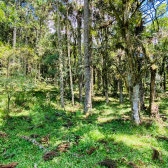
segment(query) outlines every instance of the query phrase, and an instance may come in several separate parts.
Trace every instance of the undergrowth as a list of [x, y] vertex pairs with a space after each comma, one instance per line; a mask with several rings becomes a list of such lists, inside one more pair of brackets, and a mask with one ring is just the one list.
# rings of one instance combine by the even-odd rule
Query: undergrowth
[[[166, 140], [156, 138], [160, 136], [168, 137], [168, 133], [167, 118], [164, 118], [164, 122], [160, 123], [152, 122], [146, 114], [142, 112], [142, 120], [144, 121], [139, 127], [133, 124], [130, 119], [131, 114], [128, 101], [125, 96], [124, 104], [120, 105], [118, 99], [114, 98], [110, 98], [110, 102], [107, 106], [103, 97], [95, 96], [93, 100], [93, 110], [92, 115], [87, 118], [83, 113], [83, 104], [76, 103], [74, 107], [71, 106], [69, 100], [66, 100], [66, 106], [65, 110], [61, 109], [58, 99], [55, 99], [58, 93], [57, 91], [43, 90], [28, 92], [22, 101], [22, 95], [21, 95], [11, 101], [11, 107], [10, 118], [7, 120], [0, 119], [0, 164], [8, 164], [12, 162], [18, 162], [17, 168], [32, 168], [36, 167], [41, 168], [58, 168], [89, 168], [93, 167], [98, 168], [102, 165], [96, 164], [107, 158], [117, 161], [117, 167], [121, 168], [134, 167], [129, 163], [133, 163], [140, 167], [163, 168], [168, 167], [168, 144]], [[46, 152], [38, 146], [20, 137], [21, 136], [26, 136], [31, 138], [42, 144], [49, 151], [55, 150], [60, 143], [64, 141], [71, 144], [69, 148], [66, 152], [60, 152], [60, 155], [48, 161], [44, 161], [43, 156]], [[167, 115], [168, 113], [168, 108], [166, 104], [168, 99], [165, 95], [160, 101], [160, 113]], [[152, 148], [155, 148], [159, 153], [159, 158], [154, 160]], [[1, 96], [0, 101], [3, 103], [5, 97]], [[1, 113], [3, 104], [1, 104]]]

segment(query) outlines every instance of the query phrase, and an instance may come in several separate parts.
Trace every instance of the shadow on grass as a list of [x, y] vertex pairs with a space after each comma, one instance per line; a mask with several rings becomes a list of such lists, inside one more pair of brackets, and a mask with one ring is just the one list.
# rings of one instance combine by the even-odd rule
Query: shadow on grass
[[[149, 126], [148, 128], [144, 125], [140, 126], [136, 126], [129, 120], [123, 120], [126, 113], [130, 113], [126, 104], [120, 105], [115, 102], [111, 102], [106, 106], [104, 101], [94, 101], [93, 103], [95, 111], [94, 111], [92, 116], [90, 116], [86, 119], [84, 115], [79, 111], [75, 113], [71, 113], [71, 110], [61, 110], [56, 108], [50, 104], [47, 104], [46, 92], [35, 92], [30, 99], [35, 100], [30, 107], [29, 113], [21, 116], [13, 116], [10, 120], [4, 121], [0, 129], [8, 135], [8, 136], [0, 139], [1, 151], [0, 161], [4, 164], [11, 162], [19, 162], [18, 166], [23, 168], [34, 167], [35, 163], [39, 167], [43, 168], [52, 167], [67, 167], [82, 168], [86, 167], [89, 168], [95, 166], [95, 164], [106, 158], [115, 159], [125, 159], [125, 161], [118, 160], [118, 167], [129, 167], [127, 162], [133, 162], [141, 167], [145, 166], [158, 167], [168, 167], [167, 150], [168, 147], [166, 141], [159, 141], [154, 137], [161, 132], [158, 127], [154, 125]], [[53, 160], [45, 162], [42, 158], [42, 156], [45, 152], [38, 148], [38, 147], [27, 141], [18, 137], [17, 135], [22, 135], [31, 137], [34, 134], [39, 135], [36, 141], [40, 142], [41, 138], [49, 136], [49, 148], [47, 144], [42, 144], [50, 150], [54, 150], [59, 143], [63, 141], [67, 141], [71, 143], [69, 152], [61, 154], [58, 158], [54, 158]], [[162, 155], [163, 164], [160, 160], [152, 161], [152, 155], [153, 152], [150, 146], [157, 148], [162, 151], [163, 157]], [[91, 155], [87, 154], [91, 147], [95, 147], [96, 149]], [[80, 136], [80, 138], [77, 142], [74, 135]], [[12, 158], [6, 159], [11, 154], [15, 154]], [[99, 121], [99, 118], [105, 118], [103, 122]], [[101, 139], [108, 142], [106, 143], [100, 141]], [[55, 91], [52, 96], [55, 96]], [[96, 167], [100, 167], [97, 164]]]

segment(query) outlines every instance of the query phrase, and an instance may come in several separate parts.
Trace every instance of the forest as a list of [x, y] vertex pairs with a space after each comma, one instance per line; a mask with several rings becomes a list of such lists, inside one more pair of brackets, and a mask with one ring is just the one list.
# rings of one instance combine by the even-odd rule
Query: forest
[[168, 78], [168, 0], [0, 0], [0, 168], [102, 168], [168, 168]]

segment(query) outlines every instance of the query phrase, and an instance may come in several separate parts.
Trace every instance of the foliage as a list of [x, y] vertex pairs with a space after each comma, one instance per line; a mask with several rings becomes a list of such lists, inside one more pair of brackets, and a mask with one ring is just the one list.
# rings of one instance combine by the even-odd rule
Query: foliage
[[[129, 103], [126, 94], [125, 97], [125, 104], [121, 105], [119, 104], [117, 99], [111, 98], [109, 106], [105, 104], [104, 98], [95, 96], [93, 103], [94, 105], [93, 114], [86, 119], [84, 114], [82, 113], [83, 109], [82, 106], [76, 106], [75, 109], [71, 106], [67, 107], [65, 111], [61, 110], [60, 104], [55, 102], [55, 99], [51, 100], [52, 105], [48, 106], [46, 103], [46, 95], [48, 91], [46, 87], [41, 90], [35, 90], [28, 94], [29, 109], [26, 108], [26, 105], [19, 106], [17, 105], [13, 107], [10, 119], [2, 122], [0, 126], [1, 131], [0, 144], [0, 151], [1, 155], [0, 158], [1, 164], [8, 164], [12, 162], [18, 162], [18, 167], [28, 168], [28, 167], [36, 165], [39, 167], [48, 167], [52, 165], [54, 167], [72, 167], [76, 168], [91, 167], [105, 159], [106, 157], [117, 161], [119, 167], [124, 168], [129, 167], [128, 163], [132, 162], [140, 167], [149, 165], [152, 167], [161, 168], [167, 167], [167, 144], [166, 140], [157, 139], [157, 136], [163, 135], [164, 136], [168, 136], [167, 127], [157, 123], [149, 121], [147, 117], [143, 112], [144, 121], [140, 127], [133, 124], [130, 121], [129, 113], [130, 113]], [[63, 153], [49, 161], [44, 161], [42, 157], [45, 152], [37, 146], [30, 142], [18, 137], [23, 135], [32, 138], [36, 136], [35, 141], [42, 143], [50, 151], [56, 149], [61, 142], [66, 141], [71, 145], [67, 152]], [[162, 99], [160, 102], [161, 111], [168, 115], [167, 102], [167, 98], [162, 95]], [[162, 153], [161, 158], [163, 160], [152, 160], [153, 151], [151, 146]], [[92, 147], [96, 149], [90, 154], [88, 153]], [[69, 126], [69, 122], [73, 123], [73, 125]], [[48, 141], [44, 141], [46, 137], [48, 137]], [[96, 165], [97, 168], [102, 166]], [[164, 124], [168, 124], [166, 120]], [[0, 97], [1, 101], [4, 98]], [[69, 104], [68, 100], [65, 101]], [[66, 113], [70, 113], [67, 116]]]
[[17, 76], [17, 79], [15, 75], [15, 77], [6, 78], [2, 78], [1, 76], [1, 81], [0, 85], [2, 89], [1, 93], [7, 98], [6, 108], [5, 107], [4, 112], [3, 114], [4, 118], [10, 114], [10, 107], [9, 107], [8, 106], [8, 102], [10, 106], [10, 101], [12, 99], [14, 99], [14, 104], [21, 105], [26, 101], [27, 93], [34, 89], [36, 87], [30, 78], [28, 79], [23, 76]]
[[[133, 107], [134, 87], [142, 81], [142, 88], [138, 90], [144, 92], [141, 98], [145, 101], [145, 110], [149, 105], [150, 87], [151, 79], [150, 68], [153, 66], [157, 67], [157, 71], [155, 85], [155, 90], [156, 96], [166, 91], [167, 74], [168, 18], [164, 15], [167, 10], [165, 0], [161, 1], [133, 1], [109, 0], [103, 1], [101, 0], [89, 1], [89, 8], [90, 12], [89, 21], [89, 50], [90, 58], [84, 60], [84, 44], [83, 35], [85, 31], [83, 27], [84, 21], [84, 5], [78, 1], [54, 1], [40, 0], [36, 1], [0, 0], [0, 89], [2, 102], [0, 106], [1, 118], [12, 117], [11, 122], [12, 126], [7, 124], [9, 120], [3, 120], [2, 125], [5, 131], [5, 127], [14, 140], [18, 141], [9, 130], [16, 121], [16, 130], [22, 134], [31, 135], [26, 129], [26, 125], [32, 127], [36, 130], [28, 130], [34, 134], [41, 131], [41, 135], [45, 135], [45, 129], [54, 136], [51, 140], [51, 149], [64, 139], [70, 142], [75, 140], [74, 132], [83, 136], [77, 147], [72, 145], [71, 152], [48, 163], [58, 166], [57, 161], [63, 167], [91, 167], [92, 163], [100, 162], [99, 157], [103, 159], [105, 155], [116, 158], [122, 157], [120, 149], [125, 154], [132, 150], [134, 151], [128, 155], [127, 162], [132, 156], [136, 162], [138, 162], [134, 156], [138, 155], [146, 165], [151, 161], [153, 167], [158, 167], [162, 165], [160, 161], [153, 162], [150, 156], [151, 152], [148, 141], [143, 137], [141, 142], [137, 137], [143, 132], [147, 137], [147, 134], [159, 135], [159, 133], [167, 134], [166, 129], [160, 130], [160, 125], [154, 123], [147, 128], [146, 120], [151, 119], [145, 115], [144, 111], [138, 112], [145, 123], [138, 127], [133, 125], [129, 120], [118, 122], [116, 118], [120, 120], [125, 114], [131, 117], [130, 107]], [[88, 93], [93, 97], [93, 115], [86, 119], [82, 112], [83, 104], [82, 100], [78, 105], [78, 91], [82, 98], [85, 87], [83, 87], [86, 80], [84, 77], [84, 70], [89, 67], [94, 74], [89, 75], [90, 80], [92, 93]], [[74, 153], [79, 152], [81, 157], [85, 150], [92, 152], [89, 148], [95, 146], [96, 151], [89, 157], [87, 155], [88, 163], [82, 163], [84, 162], [82, 157], [75, 160]], [[97, 141], [102, 138], [107, 139], [111, 138], [119, 144], [117, 147], [110, 141], [109, 144], [111, 150], [101, 144], [99, 150]], [[135, 141], [132, 138], [140, 142], [148, 148], [147, 156], [143, 156], [144, 148], [136, 150], [132, 143]], [[35, 160], [41, 166], [47, 167], [49, 164], [37, 159], [40, 155], [40, 151], [32, 147], [33, 151], [39, 153]], [[124, 105], [119, 105], [115, 97], [124, 95]], [[72, 91], [75, 91], [75, 104], [73, 108], [69, 105], [69, 101], [73, 96]], [[65, 109], [60, 109], [59, 102], [60, 97], [66, 99], [65, 104]], [[165, 144], [159, 141], [159, 148], [163, 150], [166, 157]], [[31, 118], [19, 118], [20, 110]], [[151, 136], [150, 142], [157, 148], [157, 140]], [[106, 100], [111, 100], [107, 106], [102, 100], [106, 95]], [[105, 120], [114, 120], [114, 122], [104, 123]], [[165, 156], [163, 165], [167, 167]], [[26, 146], [28, 149], [29, 143], [23, 142]], [[20, 155], [26, 155], [20, 149]], [[32, 160], [31, 167], [36, 167]], [[130, 97], [130, 105], [128, 102], [127, 97]], [[23, 125], [23, 131], [18, 127]], [[88, 67], [84, 64], [88, 61]], [[3, 149], [0, 152], [5, 155]], [[61, 136], [65, 134], [65, 139]], [[2, 147], [6, 150], [6, 145]], [[63, 161], [58, 160], [63, 157]], [[124, 136], [125, 141], [121, 140]], [[27, 163], [25, 158], [22, 159]], [[118, 130], [117, 134], [114, 130]]]

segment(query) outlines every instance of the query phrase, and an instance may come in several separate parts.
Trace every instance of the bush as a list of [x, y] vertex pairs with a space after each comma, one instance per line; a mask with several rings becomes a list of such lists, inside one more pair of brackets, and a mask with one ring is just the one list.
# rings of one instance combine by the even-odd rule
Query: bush
[[25, 92], [21, 91], [23, 92], [20, 91], [18, 91], [14, 93], [15, 101], [14, 99], [15, 104], [19, 105], [20, 107], [25, 101], [25, 96], [26, 96]]

